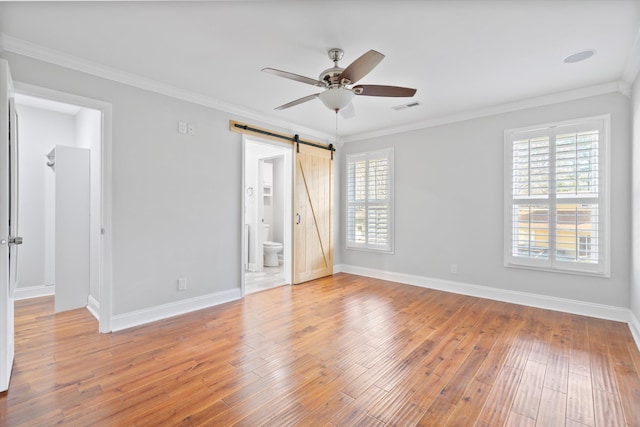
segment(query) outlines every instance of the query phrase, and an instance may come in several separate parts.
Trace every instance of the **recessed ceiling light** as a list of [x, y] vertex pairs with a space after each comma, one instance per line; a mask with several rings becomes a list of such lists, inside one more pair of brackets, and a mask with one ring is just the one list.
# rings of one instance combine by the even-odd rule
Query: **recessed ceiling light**
[[563, 62], [566, 63], [574, 63], [586, 60], [594, 55], [596, 51], [593, 49], [588, 49], [590, 50], [586, 50], [574, 53], [564, 58]]

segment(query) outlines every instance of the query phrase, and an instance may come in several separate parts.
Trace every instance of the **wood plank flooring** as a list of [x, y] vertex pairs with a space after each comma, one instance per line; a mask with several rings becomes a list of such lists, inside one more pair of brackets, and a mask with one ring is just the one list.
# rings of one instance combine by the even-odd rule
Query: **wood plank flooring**
[[16, 302], [16, 357], [10, 391], [0, 394], [0, 426], [164, 426], [168, 425], [311, 426], [640, 426], [640, 355], [626, 324], [509, 304], [345, 274], [338, 275], [295, 286], [287, 286], [249, 295], [243, 300], [111, 334], [99, 334], [96, 320], [84, 309], [54, 315], [51, 297]]

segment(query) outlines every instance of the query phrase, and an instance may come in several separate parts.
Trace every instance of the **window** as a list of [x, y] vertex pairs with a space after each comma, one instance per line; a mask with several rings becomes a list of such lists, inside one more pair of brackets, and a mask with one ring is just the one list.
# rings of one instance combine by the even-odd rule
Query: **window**
[[347, 248], [371, 250], [392, 253], [393, 246], [393, 148], [378, 151], [348, 155], [347, 160]]
[[518, 130], [509, 130], [505, 134], [505, 265], [601, 275], [609, 275], [607, 172], [609, 115], [599, 117]]

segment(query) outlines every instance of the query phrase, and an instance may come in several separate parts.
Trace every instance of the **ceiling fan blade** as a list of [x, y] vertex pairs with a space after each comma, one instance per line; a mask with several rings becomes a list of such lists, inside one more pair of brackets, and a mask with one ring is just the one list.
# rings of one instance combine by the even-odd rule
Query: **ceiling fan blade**
[[354, 84], [370, 72], [384, 59], [385, 55], [382, 54], [374, 50], [370, 50], [358, 58], [343, 70], [339, 78], [341, 82], [344, 80], [348, 80], [348, 84]]
[[288, 103], [275, 108], [275, 110], [281, 110], [295, 106], [305, 102], [307, 102], [314, 99], [318, 97], [319, 94], [313, 94], [290, 102]]
[[319, 80], [284, 71], [271, 68], [265, 68], [261, 71], [281, 77], [286, 78], [311, 85], [320, 87], [324, 87], [325, 83]]
[[342, 109], [339, 110], [340, 115], [345, 119], [349, 119], [354, 118], [356, 114], [355, 109], [353, 102], [350, 102], [347, 106]]
[[400, 87], [395, 86], [375, 85], [360, 85], [352, 87], [356, 95], [372, 96], [391, 97], [410, 97], [414, 96], [417, 90], [412, 88]]

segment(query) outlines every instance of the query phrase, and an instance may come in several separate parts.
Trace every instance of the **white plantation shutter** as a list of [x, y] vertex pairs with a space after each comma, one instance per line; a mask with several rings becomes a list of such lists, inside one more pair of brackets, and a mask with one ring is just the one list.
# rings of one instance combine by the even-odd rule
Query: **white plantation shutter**
[[347, 159], [347, 247], [388, 252], [392, 252], [392, 216], [393, 212], [392, 177], [393, 149], [387, 149], [379, 151], [348, 155]]
[[609, 118], [608, 116], [567, 123], [561, 123], [533, 129], [509, 131], [505, 132], [505, 194], [505, 265], [550, 269], [599, 274], [608, 274], [608, 240], [605, 214], [608, 210], [607, 187], [605, 172]]

